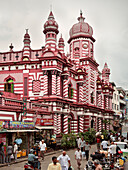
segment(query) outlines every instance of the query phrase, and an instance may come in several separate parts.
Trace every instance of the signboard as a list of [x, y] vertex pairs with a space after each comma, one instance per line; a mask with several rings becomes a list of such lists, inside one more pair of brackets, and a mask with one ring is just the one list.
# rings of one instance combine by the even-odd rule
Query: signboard
[[54, 122], [54, 120], [52, 119], [41, 119], [40, 124], [42, 126], [53, 126]]
[[24, 122], [14, 121], [10, 121], [10, 128], [34, 128], [34, 122]]

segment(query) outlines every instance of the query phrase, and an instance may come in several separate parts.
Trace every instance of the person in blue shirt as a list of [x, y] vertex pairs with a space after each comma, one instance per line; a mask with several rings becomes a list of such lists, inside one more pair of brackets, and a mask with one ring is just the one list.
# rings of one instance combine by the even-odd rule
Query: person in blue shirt
[[36, 163], [35, 162], [36, 156], [34, 154], [34, 150], [32, 149], [30, 149], [30, 153], [28, 155], [28, 163], [30, 164], [35, 168], [36, 167]]

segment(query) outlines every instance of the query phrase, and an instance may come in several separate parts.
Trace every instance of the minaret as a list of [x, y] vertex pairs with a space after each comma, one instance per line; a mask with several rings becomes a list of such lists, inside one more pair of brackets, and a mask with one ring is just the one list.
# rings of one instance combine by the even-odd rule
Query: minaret
[[51, 11], [49, 15], [48, 19], [45, 23], [44, 25], [44, 29], [43, 31], [45, 35], [45, 47], [46, 49], [50, 49], [54, 51], [55, 51], [56, 47], [57, 38], [57, 34], [59, 33], [58, 29], [58, 25], [54, 18], [52, 11]]
[[65, 44], [64, 43], [64, 39], [62, 37], [62, 33], [61, 36], [59, 40], [58, 47], [59, 47], [59, 51], [63, 54], [64, 52], [64, 48]]
[[24, 41], [23, 39], [24, 45], [23, 52], [24, 50], [23, 55], [23, 56], [28, 57], [30, 57], [30, 42], [31, 44], [30, 35], [28, 33], [28, 29], [26, 29], [26, 34], [24, 36]]
[[109, 70], [108, 66], [106, 62], [102, 71], [102, 78], [104, 81], [104, 82], [108, 84], [109, 82], [110, 68]]

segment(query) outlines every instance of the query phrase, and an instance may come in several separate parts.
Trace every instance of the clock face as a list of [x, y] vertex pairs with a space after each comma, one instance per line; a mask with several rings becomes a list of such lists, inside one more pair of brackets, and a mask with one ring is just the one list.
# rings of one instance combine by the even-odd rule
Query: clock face
[[85, 49], [89, 47], [88, 46], [85, 42], [83, 45], [83, 49], [84, 47]]

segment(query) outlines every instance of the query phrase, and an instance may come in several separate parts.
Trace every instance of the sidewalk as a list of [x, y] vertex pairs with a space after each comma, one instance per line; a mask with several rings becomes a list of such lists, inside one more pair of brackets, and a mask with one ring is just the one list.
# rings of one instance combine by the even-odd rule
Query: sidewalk
[[[16, 162], [13, 160], [10, 164], [10, 165], [15, 164], [26, 161], [28, 160], [28, 156], [20, 158], [17, 159], [17, 162]], [[50, 155], [55, 154], [63, 151], [60, 150], [56, 150], [58, 151], [53, 151], [46, 153], [45, 152], [45, 156], [46, 156]], [[8, 166], [8, 163], [4, 163], [6, 164], [0, 164], [0, 167]]]

